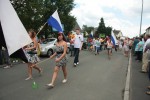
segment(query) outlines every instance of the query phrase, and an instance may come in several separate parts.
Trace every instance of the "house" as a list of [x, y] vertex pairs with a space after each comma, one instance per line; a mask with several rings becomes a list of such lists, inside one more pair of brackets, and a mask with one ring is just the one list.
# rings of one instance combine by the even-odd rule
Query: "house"
[[78, 23], [77, 22], [76, 20], [75, 25], [73, 29], [74, 32], [77, 28], [78, 29], [82, 31]]
[[117, 38], [123, 37], [123, 35], [121, 31], [119, 30], [115, 30], [114, 28], [113, 32]]
[[150, 28], [149, 26], [146, 30], [146, 34], [150, 34]]

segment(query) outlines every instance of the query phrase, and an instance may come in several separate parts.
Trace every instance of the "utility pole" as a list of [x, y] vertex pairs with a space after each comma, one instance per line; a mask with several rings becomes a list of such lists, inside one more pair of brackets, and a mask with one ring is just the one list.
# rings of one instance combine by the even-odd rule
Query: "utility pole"
[[140, 30], [139, 37], [141, 35], [141, 31], [142, 23], [143, 11], [143, 0], [142, 0], [142, 4], [141, 17], [140, 26]]

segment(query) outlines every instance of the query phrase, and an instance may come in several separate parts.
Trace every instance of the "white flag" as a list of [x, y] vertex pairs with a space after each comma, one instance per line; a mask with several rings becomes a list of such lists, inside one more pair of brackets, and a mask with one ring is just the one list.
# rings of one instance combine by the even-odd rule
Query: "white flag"
[[[11, 4], [9, 0], [0, 0], [0, 19], [3, 32], [3, 33], [5, 40], [6, 44], [9, 54], [10, 55], [14, 53], [16, 51], [28, 44], [32, 42], [32, 41], [23, 25], [18, 16], [15, 10]], [[1, 32], [0, 34], [2, 34]]]

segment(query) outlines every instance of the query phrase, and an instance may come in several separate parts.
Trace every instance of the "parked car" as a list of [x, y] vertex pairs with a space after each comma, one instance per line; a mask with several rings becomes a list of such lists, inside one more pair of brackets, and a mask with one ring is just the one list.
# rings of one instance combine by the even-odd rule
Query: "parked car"
[[[42, 41], [44, 42], [40, 44], [40, 48], [41, 52], [40, 55], [52, 56], [51, 55], [56, 51], [56, 46], [57, 38], [48, 38], [44, 41]], [[67, 48], [68, 46], [67, 53], [71, 52], [70, 51], [70, 44], [71, 43], [67, 42]]]

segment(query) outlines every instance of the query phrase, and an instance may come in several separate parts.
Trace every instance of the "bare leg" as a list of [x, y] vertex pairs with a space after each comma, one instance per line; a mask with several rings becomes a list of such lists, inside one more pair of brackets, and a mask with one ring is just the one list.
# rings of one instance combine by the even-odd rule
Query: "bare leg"
[[67, 79], [67, 73], [66, 66], [62, 67], [62, 70], [64, 75], [64, 79]]
[[33, 68], [39, 71], [39, 74], [42, 70], [42, 69], [38, 67], [36, 66], [38, 65], [32, 64]]
[[58, 73], [58, 72], [60, 68], [56, 66], [54, 69], [54, 70], [51, 83], [50, 84], [54, 85], [54, 83], [57, 77]]
[[128, 57], [128, 51], [126, 51], [126, 57]]
[[31, 68], [32, 64], [30, 63], [28, 63], [28, 78], [24, 79], [27, 80], [32, 79], [32, 66]]
[[108, 58], [111, 59], [110, 57], [111, 55], [111, 50], [108, 50]]

